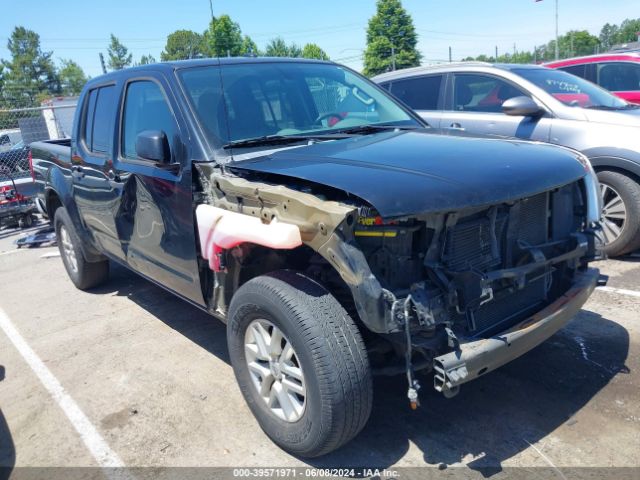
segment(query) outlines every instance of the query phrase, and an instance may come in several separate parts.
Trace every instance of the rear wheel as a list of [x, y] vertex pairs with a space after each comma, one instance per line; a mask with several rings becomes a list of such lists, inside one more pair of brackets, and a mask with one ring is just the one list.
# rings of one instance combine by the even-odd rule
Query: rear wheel
[[98, 286], [108, 279], [109, 271], [109, 261], [105, 260], [97, 262], [87, 262], [80, 247], [81, 241], [76, 234], [71, 221], [64, 207], [61, 207], [56, 210], [54, 223], [59, 250], [66, 270], [71, 280], [78, 289], [85, 290]]
[[295, 455], [313, 457], [329, 453], [349, 441], [363, 428], [370, 414], [372, 399], [372, 381], [367, 354], [358, 328], [338, 301], [320, 285], [303, 275], [289, 271], [279, 271], [250, 280], [239, 289], [234, 296], [229, 309], [227, 337], [231, 362], [245, 400], [264, 431], [280, 447]]
[[604, 251], [610, 258], [626, 254], [640, 247], [640, 185], [633, 179], [621, 173], [612, 171], [600, 171], [598, 177], [601, 187], [601, 194], [603, 203], [602, 222], [601, 221], [605, 242]]

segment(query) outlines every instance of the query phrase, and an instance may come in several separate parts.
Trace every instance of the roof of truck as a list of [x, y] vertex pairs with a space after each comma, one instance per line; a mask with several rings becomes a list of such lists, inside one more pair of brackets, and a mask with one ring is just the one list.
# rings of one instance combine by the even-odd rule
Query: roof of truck
[[157, 71], [171, 71], [184, 68], [226, 65], [245, 64], [286, 63], [306, 63], [333, 64], [333, 62], [321, 60], [299, 58], [277, 57], [254, 57], [231, 57], [211, 58], [171, 61], [142, 65], [114, 71], [96, 77], [90, 80], [88, 84], [102, 83], [109, 80], [117, 78], [124, 74], [128, 75], [132, 72]]

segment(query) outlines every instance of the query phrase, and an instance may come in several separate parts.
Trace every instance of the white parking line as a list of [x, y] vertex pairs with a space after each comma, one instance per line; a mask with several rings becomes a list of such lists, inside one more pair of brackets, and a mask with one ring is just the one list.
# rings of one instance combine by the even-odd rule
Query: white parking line
[[[0, 307], [0, 327], [18, 351], [65, 414], [98, 464], [104, 468], [123, 467], [124, 463], [118, 456], [107, 444], [77, 404], [33, 350], [27, 343], [14, 326], [7, 314]], [[119, 472], [118, 478], [122, 478], [122, 472]], [[118, 471], [111, 471], [106, 474], [113, 473]]]
[[601, 286], [603, 287], [598, 287], [595, 289], [601, 291], [605, 292], [612, 293], [640, 298], [640, 292], [636, 291], [611, 287]]
[[12, 250], [0, 252], [0, 256], [5, 255], [13, 254], [16, 253], [26, 251], [25, 249], [14, 249], [16, 250]]

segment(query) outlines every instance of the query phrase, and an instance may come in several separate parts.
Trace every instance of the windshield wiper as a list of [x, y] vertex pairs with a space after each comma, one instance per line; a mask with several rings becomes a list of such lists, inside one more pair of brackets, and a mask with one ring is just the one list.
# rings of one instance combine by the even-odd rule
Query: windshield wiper
[[294, 143], [311, 140], [322, 140], [341, 139], [348, 138], [350, 135], [340, 134], [314, 134], [312, 135], [270, 135], [240, 140], [232, 141], [222, 146], [222, 148], [226, 149], [248, 147], [267, 145], [273, 145]]
[[587, 106], [583, 108], [590, 109], [601, 110], [612, 111], [616, 111], [640, 108], [640, 106], [631, 104], [627, 104], [629, 105], [617, 106], [595, 105]]
[[373, 133], [381, 131], [398, 130], [413, 130], [422, 129], [425, 127], [413, 125], [396, 125], [374, 124], [366, 124], [357, 126], [344, 128], [345, 129], [333, 130], [336, 132], [350, 134], [362, 134]]

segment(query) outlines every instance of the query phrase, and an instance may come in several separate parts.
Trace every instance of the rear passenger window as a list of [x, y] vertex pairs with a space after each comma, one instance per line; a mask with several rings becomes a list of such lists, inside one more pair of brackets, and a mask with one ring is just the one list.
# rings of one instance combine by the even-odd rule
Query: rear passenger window
[[438, 106], [438, 102], [443, 76], [439, 75], [429, 76], [392, 81], [390, 92], [415, 110], [437, 110]]
[[114, 116], [116, 107], [115, 90], [115, 85], [98, 89], [98, 94], [96, 102], [93, 124], [93, 129], [92, 152], [107, 153], [110, 147], [110, 137], [114, 120]]
[[597, 64], [597, 72], [598, 84], [604, 88], [611, 91], [635, 91], [640, 90], [640, 63], [622, 62], [612, 62], [610, 63], [601, 63]]
[[110, 146], [110, 140], [116, 107], [115, 86], [111, 86], [101, 87], [90, 91], [87, 102], [87, 114], [85, 120], [84, 138], [86, 146], [91, 152], [98, 153], [108, 153]]
[[163, 131], [168, 139], [169, 145], [173, 145], [178, 132], [173, 116], [159, 85], [151, 81], [136, 81], [130, 83], [127, 88], [123, 115], [122, 136], [122, 153], [126, 158], [139, 159], [136, 153], [136, 139], [138, 134], [146, 130]]
[[577, 76], [586, 79], [586, 65], [575, 65], [573, 66], [569, 66], [560, 68], [560, 70], [562, 70], [566, 72]]
[[84, 137], [85, 143], [90, 150], [91, 150], [93, 134], [93, 123], [95, 112], [95, 105], [97, 97], [98, 89], [90, 90], [87, 100], [87, 107], [85, 120], [84, 133]]

